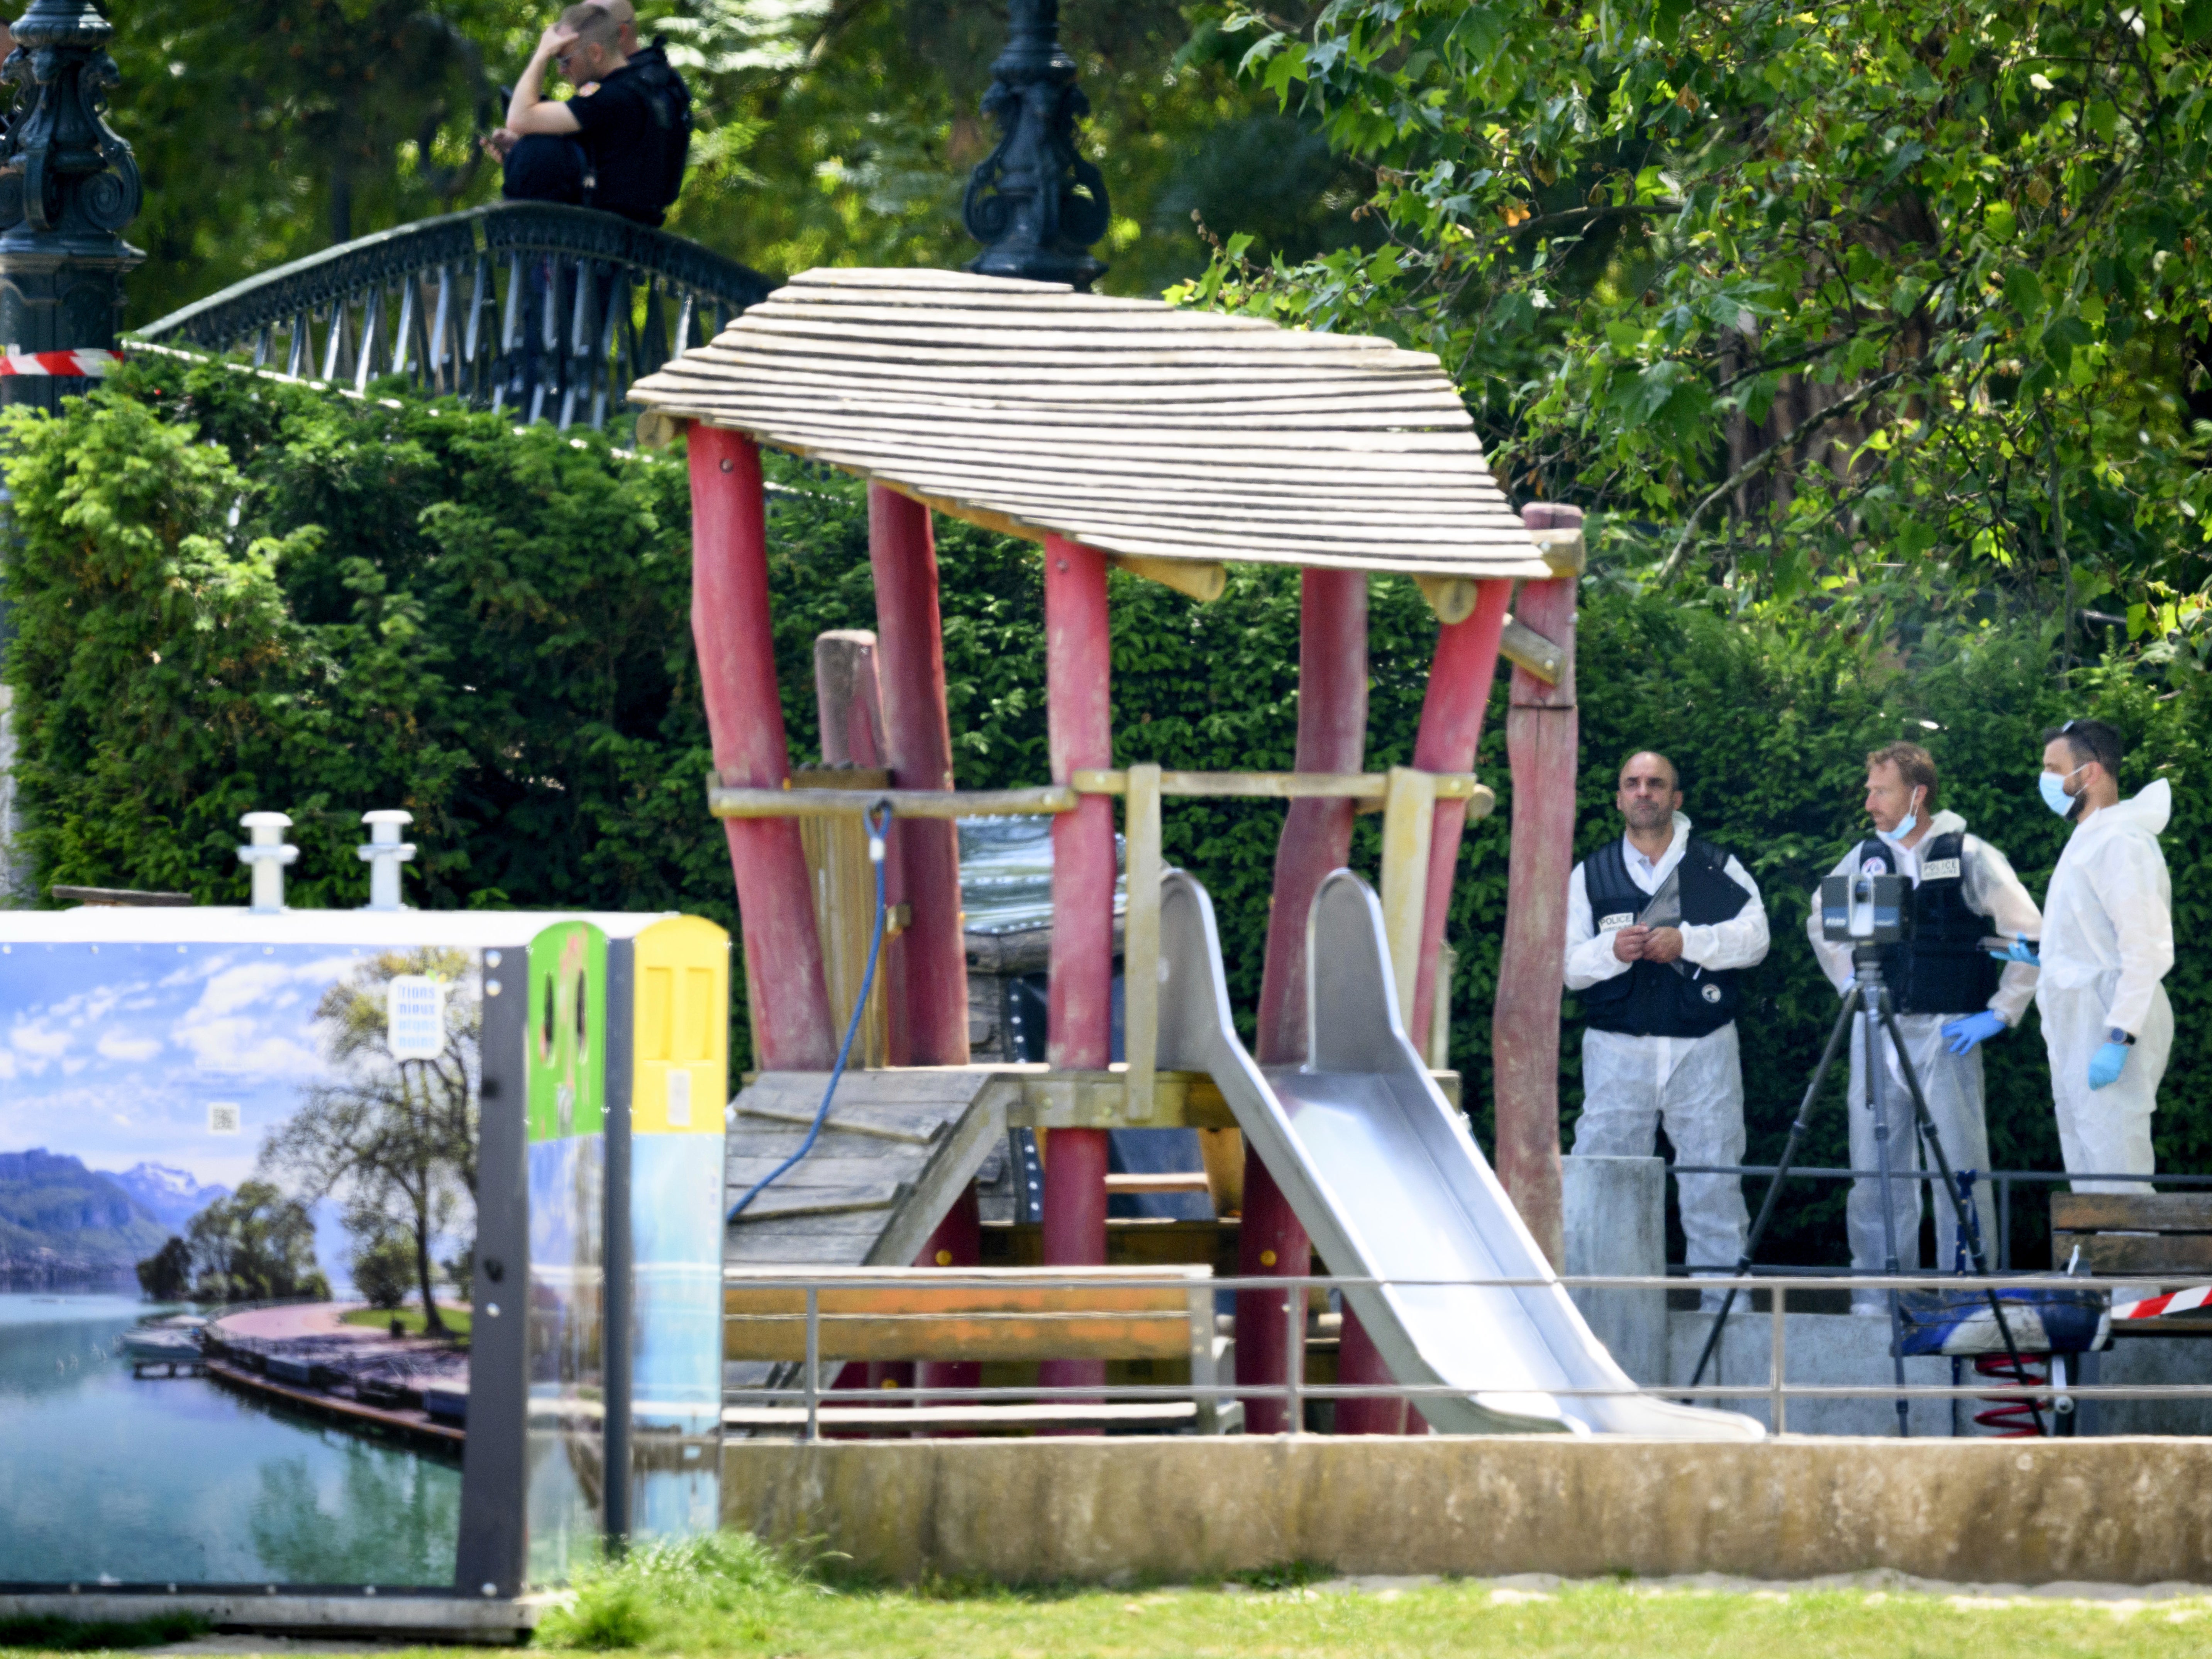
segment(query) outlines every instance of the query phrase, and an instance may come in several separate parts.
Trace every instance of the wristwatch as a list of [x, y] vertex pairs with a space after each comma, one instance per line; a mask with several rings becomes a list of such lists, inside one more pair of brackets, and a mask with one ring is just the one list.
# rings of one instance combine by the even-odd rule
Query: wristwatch
[[2136, 1036], [2118, 1027], [2108, 1028], [2106, 1041], [2112, 1043], [2131, 1046], [2136, 1042]]

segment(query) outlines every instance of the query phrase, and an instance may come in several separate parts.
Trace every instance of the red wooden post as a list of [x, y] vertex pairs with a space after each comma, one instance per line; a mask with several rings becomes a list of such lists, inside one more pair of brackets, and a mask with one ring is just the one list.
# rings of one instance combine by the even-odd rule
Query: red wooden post
[[[1440, 627], [1414, 749], [1413, 766], [1431, 772], [1465, 772], [1474, 768], [1494, 676], [1499, 641], [1510, 605], [1511, 583], [1503, 579], [1479, 583], [1476, 609], [1461, 623]], [[1467, 808], [1464, 800], [1439, 800], [1434, 811], [1431, 850], [1414, 1007], [1406, 1012], [1409, 1036], [1425, 1050], [1435, 1005], [1437, 960], [1443, 940]]]
[[[877, 600], [878, 650], [890, 765], [896, 787], [951, 791], [954, 780], [945, 678], [937, 566], [929, 509], [880, 485], [869, 490], [871, 554]], [[962, 928], [957, 825], [951, 820], [912, 818], [894, 824], [910, 917], [901, 939], [910, 1063], [963, 1065], [969, 1060], [967, 977]]]
[[[1111, 798], [1092, 794], [1053, 821], [1053, 927], [1049, 963], [1048, 1061], [1054, 1070], [1103, 1070], [1110, 1061], [1113, 897], [1116, 871]], [[1106, 561], [1095, 549], [1048, 536], [1044, 549], [1049, 764], [1053, 782], [1064, 784], [1076, 769], [1111, 766], [1110, 665]], [[1046, 1136], [1042, 1253], [1047, 1266], [1097, 1266], [1105, 1262], [1107, 1134], [1103, 1130], [1057, 1128]], [[1073, 1359], [1046, 1362], [1040, 1376], [1046, 1387], [1103, 1382], [1103, 1361]]]
[[[871, 770], [889, 769], [878, 673], [876, 635], [867, 630], [825, 630], [815, 642], [815, 671], [823, 762], [829, 766], [849, 765]], [[908, 1025], [904, 935], [887, 936], [877, 969], [884, 988], [884, 1063], [894, 1067], [912, 1064]], [[885, 903], [892, 908], [906, 901], [899, 838], [894, 835], [887, 848], [884, 869]]]
[[[743, 434], [694, 422], [688, 441], [694, 530], [692, 623], [715, 767], [727, 785], [779, 788], [789, 775], [788, 748], [778, 692], [769, 601], [763, 488], [757, 447]], [[837, 1048], [826, 995], [823, 962], [798, 824], [792, 819], [732, 820], [724, 821], [739, 902], [746, 977], [763, 1052], [755, 1060], [763, 1070], [827, 1071]]]
[[[1298, 725], [1294, 764], [1299, 771], [1357, 772], [1363, 767], [1367, 714], [1367, 578], [1364, 573], [1309, 568], [1302, 572]], [[1306, 924], [1313, 897], [1324, 877], [1348, 860], [1355, 806], [1349, 800], [1301, 799], [1290, 804], [1279, 840], [1255, 1046], [1261, 1064], [1296, 1063], [1307, 1050]], [[1309, 1237], [1261, 1159], [1248, 1146], [1239, 1243], [1240, 1276], [1304, 1275], [1311, 1264]], [[1238, 1380], [1279, 1388], [1304, 1360], [1303, 1340], [1291, 1343], [1285, 1297], [1280, 1293], [1248, 1291], [1237, 1294]], [[1254, 1433], [1283, 1432], [1291, 1427], [1281, 1397], [1250, 1396], [1245, 1401], [1248, 1429]]]
[[[1407, 1431], [1407, 1401], [1396, 1396], [1377, 1395], [1361, 1398], [1338, 1396], [1335, 1404], [1335, 1431], [1340, 1434], [1399, 1435]], [[1390, 1381], [1389, 1370], [1357, 1316], [1347, 1304], [1343, 1314], [1338, 1367], [1340, 1384]]]
[[[915, 1266], [955, 1269], [975, 1267], [980, 1262], [980, 1211], [975, 1187], [971, 1182], [936, 1229], [915, 1259]], [[918, 1365], [916, 1381], [921, 1388], [968, 1388], [980, 1385], [981, 1364], [972, 1361], [930, 1361]]]
[[[1507, 918], [1492, 1019], [1497, 1172], [1523, 1219], [1556, 1269], [1564, 1266], [1558, 1084], [1566, 897], [1573, 857], [1578, 738], [1573, 666], [1577, 581], [1572, 576], [1522, 586], [1516, 618], [1562, 647], [1565, 659], [1559, 683], [1551, 687], [1518, 666], [1512, 677], [1507, 738], [1513, 786]], [[1560, 510], [1540, 505], [1523, 510], [1531, 524], [1560, 522]]]

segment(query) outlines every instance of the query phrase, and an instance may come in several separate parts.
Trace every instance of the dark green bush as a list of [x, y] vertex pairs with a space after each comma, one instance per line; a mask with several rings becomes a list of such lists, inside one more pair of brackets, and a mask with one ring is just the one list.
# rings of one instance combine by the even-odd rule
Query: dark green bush
[[[417, 815], [409, 897], [416, 904], [686, 909], [735, 926], [726, 851], [700, 799], [708, 758], [689, 632], [688, 487], [681, 463], [417, 400], [351, 401], [229, 371], [155, 360], [56, 419], [16, 424], [7, 465], [20, 540], [7, 575], [28, 853], [37, 883], [183, 889], [207, 902], [243, 902], [237, 817], [270, 807], [298, 819], [293, 894], [304, 905], [362, 903], [367, 872], [352, 856], [362, 809], [402, 805]], [[1911, 673], [1845, 640], [1671, 606], [1592, 578], [1581, 621], [1582, 851], [1614, 833], [1613, 768], [1637, 746], [1674, 754], [1700, 829], [1741, 852], [1765, 890], [1777, 944], [1750, 983], [1743, 1032], [1753, 1159], [1775, 1153], [1835, 1006], [1802, 938], [1812, 884], [1857, 833], [1863, 753], [1899, 735], [1926, 740], [1946, 768], [1945, 800], [2008, 854], [2039, 894], [2064, 835], [2033, 788], [2040, 726], [2090, 708], [2130, 734], [2130, 787], [2165, 775], [2179, 795], [2169, 852], [2184, 959], [2168, 984], [2185, 1035], [2211, 993], [2190, 926], [2212, 905], [2212, 873], [2187, 850], [2211, 802], [2200, 758], [2209, 711], [2194, 675], [2169, 686], [2120, 665], [2056, 686], [2046, 642], [2027, 626], [1921, 641]], [[1237, 566], [1223, 598], [1205, 606], [1134, 578], [1114, 577], [1115, 726], [1119, 757], [1198, 770], [1288, 767], [1295, 735], [1297, 617], [1296, 573]], [[939, 520], [950, 713], [963, 787], [1036, 783], [1046, 776], [1040, 566], [1023, 543]], [[773, 457], [772, 586], [787, 722], [795, 759], [817, 753], [810, 651], [821, 629], [872, 625], [864, 493], [849, 479]], [[1239, 1007], [1255, 1001], [1279, 808], [1182, 801], [1167, 815], [1167, 854], [1212, 889]], [[1455, 1055], [1487, 1139], [1489, 1018], [1504, 894], [1508, 803], [1469, 830], [1453, 901]], [[1370, 768], [1409, 758], [1435, 627], [1409, 583], [1378, 579], [1370, 595]], [[2046, 1076], [2033, 1022], [1989, 1048], [1995, 1156], [2002, 1167], [2057, 1166]], [[2162, 1163], [2203, 1168], [2212, 1130], [2196, 1092], [2204, 1064], [2184, 1036], [2156, 1125]], [[1836, 1260], [1841, 1195], [1808, 1188], [1786, 1207], [1778, 1255]], [[1480, 764], [1505, 795], [1502, 681]], [[1561, 1083], [1568, 1139], [1580, 1098], [1572, 1000]], [[1810, 1152], [1815, 1162], [1844, 1161], [1841, 1111], [1830, 1111]], [[1377, 820], [1363, 818], [1353, 861], [1374, 869]]]

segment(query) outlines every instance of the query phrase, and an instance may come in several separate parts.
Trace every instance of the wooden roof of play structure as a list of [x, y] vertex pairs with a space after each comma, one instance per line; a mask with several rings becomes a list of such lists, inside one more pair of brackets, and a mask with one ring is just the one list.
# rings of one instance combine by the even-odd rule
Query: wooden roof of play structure
[[1395, 572], [1438, 580], [1554, 574], [1489, 473], [1464, 406], [1437, 359], [1379, 339], [1287, 329], [1265, 321], [1074, 292], [1066, 286], [927, 270], [823, 269], [803, 273], [743, 313], [715, 338], [636, 383], [629, 397], [649, 409], [729, 428], [881, 483], [950, 515], [1034, 538], [1054, 533], [1127, 560], [1257, 562]]

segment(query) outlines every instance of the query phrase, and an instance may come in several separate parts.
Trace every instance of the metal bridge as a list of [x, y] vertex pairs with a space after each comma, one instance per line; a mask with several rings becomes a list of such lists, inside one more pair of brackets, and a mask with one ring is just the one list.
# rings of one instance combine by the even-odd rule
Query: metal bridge
[[772, 279], [684, 239], [591, 209], [508, 201], [416, 222], [347, 242], [245, 280], [134, 331], [137, 338], [249, 357], [252, 365], [365, 390], [380, 377], [403, 376], [422, 392], [457, 395], [480, 407], [514, 410], [520, 419], [604, 428], [632, 381], [706, 340], [776, 286]]

